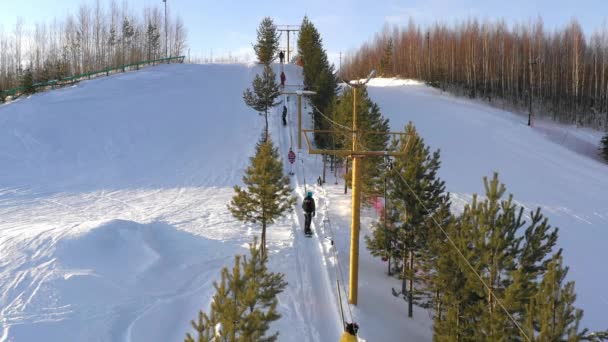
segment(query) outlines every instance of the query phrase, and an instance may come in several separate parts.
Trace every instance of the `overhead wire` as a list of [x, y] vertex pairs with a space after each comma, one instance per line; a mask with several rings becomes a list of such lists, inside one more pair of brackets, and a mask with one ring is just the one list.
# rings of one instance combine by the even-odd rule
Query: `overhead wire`
[[311, 102], [309, 104], [323, 117], [331, 123], [336, 126], [344, 129], [350, 132], [352, 132], [352, 128], [345, 126], [336, 122], [330, 118], [322, 112]]

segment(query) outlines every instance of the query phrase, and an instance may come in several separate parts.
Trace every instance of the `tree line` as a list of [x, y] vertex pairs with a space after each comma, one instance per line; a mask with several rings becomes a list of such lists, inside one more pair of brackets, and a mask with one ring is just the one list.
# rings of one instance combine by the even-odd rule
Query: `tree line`
[[187, 44], [187, 31], [180, 16], [167, 16], [167, 31], [165, 27], [164, 7], [147, 7], [139, 14], [129, 8], [126, 1], [120, 6], [113, 0], [105, 8], [100, 0], [96, 0], [93, 7], [86, 3], [81, 4], [76, 14], [69, 14], [63, 19], [55, 19], [50, 23], [37, 23], [31, 27], [27, 26], [24, 20], [19, 18], [13, 28], [6, 31], [0, 27], [0, 91], [20, 86], [24, 75], [36, 82], [41, 82], [144, 60], [157, 59], [165, 56], [166, 42], [168, 46], [168, 55], [173, 56], [181, 55]]
[[588, 126], [599, 129], [608, 129], [608, 30], [606, 26], [596, 31], [587, 39], [579, 23], [574, 19], [564, 28], [550, 31], [546, 29], [540, 16], [536, 21], [511, 27], [502, 20], [481, 22], [474, 18], [450, 26], [441, 22], [423, 29], [411, 19], [406, 27], [386, 27], [370, 41], [354, 52], [346, 55], [341, 71], [342, 77], [353, 78], [363, 77], [372, 69], [378, 69], [381, 75], [420, 79], [434, 86], [472, 97], [478, 97], [491, 101], [498, 99], [515, 108], [527, 109], [531, 98], [535, 112], [551, 116], [554, 120]]

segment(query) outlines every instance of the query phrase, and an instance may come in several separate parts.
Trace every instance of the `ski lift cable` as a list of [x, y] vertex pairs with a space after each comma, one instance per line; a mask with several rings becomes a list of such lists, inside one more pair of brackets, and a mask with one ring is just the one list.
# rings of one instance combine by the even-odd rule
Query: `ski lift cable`
[[[324, 214], [327, 219], [327, 225], [325, 225], [325, 220], [323, 225], [324, 229], [327, 226], [330, 232], [332, 245], [332, 252], [335, 262], [335, 266], [337, 289], [338, 291], [340, 308], [342, 316], [343, 326], [345, 322], [343, 310], [342, 296], [341, 294], [344, 290], [344, 298], [347, 294], [346, 291], [339, 283], [345, 284], [342, 268], [340, 265], [339, 259], [337, 254], [337, 250], [334, 238], [334, 233], [329, 216], [329, 212], [327, 202], [325, 199], [324, 203]], [[349, 313], [350, 321], [351, 323], [353, 320], [353, 316], [351, 307], [351, 303], [347, 303], [348, 313]], [[323, 188], [325, 198], [327, 197], [327, 191]]]
[[[290, 149], [294, 148], [293, 147], [293, 137], [291, 123], [291, 117], [290, 115], [286, 115], [288, 116], [286, 117], [290, 139]], [[289, 95], [285, 94], [284, 97], [284, 103], [287, 103], [289, 98]]]
[[445, 236], [449, 242], [473, 273], [479, 280], [487, 290], [491, 297], [494, 297], [496, 301], [509, 318], [515, 325], [522, 335], [525, 337], [526, 341], [531, 342], [530, 338], [508, 310], [506, 308], [502, 302], [494, 293], [487, 283], [483, 279], [455, 243], [447, 232], [437, 220], [431, 215], [431, 211], [426, 207], [417, 194], [416, 194], [408, 183], [399, 172], [395, 172], [400, 178], [414, 197], [424, 209], [430, 216], [432, 220]]
[[349, 131], [352, 131], [352, 128], [350, 128], [341, 124], [338, 123], [331, 119], [322, 112], [311, 102], [310, 101], [310, 105], [323, 117], [335, 126], [338, 127], [345, 129]]
[[[337, 250], [335, 242], [333, 238], [334, 234], [331, 226], [331, 222], [329, 222], [329, 229], [332, 236], [333, 248], [332, 252], [335, 262], [335, 267], [337, 283], [340, 300], [340, 309], [342, 310], [344, 304], [342, 303], [341, 294], [343, 290], [345, 298], [347, 294], [346, 291], [340, 284], [345, 284], [344, 276], [342, 268], [337, 254]], [[351, 303], [347, 303], [347, 307], [351, 323], [353, 320], [353, 316], [351, 307]], [[342, 317], [343, 323], [345, 322], [344, 316]]]

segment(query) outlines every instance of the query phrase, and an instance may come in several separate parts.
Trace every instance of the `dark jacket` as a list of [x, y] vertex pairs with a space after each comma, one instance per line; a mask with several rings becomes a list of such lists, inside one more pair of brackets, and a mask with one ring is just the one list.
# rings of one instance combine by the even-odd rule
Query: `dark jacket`
[[316, 211], [314, 198], [310, 197], [307, 197], [303, 200], [302, 207], [305, 213], [312, 213]]

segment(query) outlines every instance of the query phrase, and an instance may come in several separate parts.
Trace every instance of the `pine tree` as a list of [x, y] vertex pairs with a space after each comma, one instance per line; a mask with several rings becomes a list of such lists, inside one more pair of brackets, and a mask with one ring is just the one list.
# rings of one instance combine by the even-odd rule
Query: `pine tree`
[[281, 94], [279, 86], [276, 81], [276, 75], [270, 66], [265, 65], [263, 70], [262, 77], [257, 74], [252, 83], [253, 92], [249, 87], [244, 91], [243, 96], [246, 105], [257, 111], [262, 115], [264, 115], [265, 121], [265, 137], [268, 138], [268, 113], [269, 109], [281, 103], [280, 101], [276, 101]]
[[[573, 308], [574, 296], [573, 285], [561, 286], [564, 275], [559, 251], [553, 258], [549, 257], [556, 244], [558, 230], [551, 227], [538, 209], [530, 214], [530, 223], [523, 221], [523, 209], [515, 204], [511, 194], [504, 199], [506, 188], [498, 179], [496, 173], [491, 180], [484, 178], [486, 195], [484, 200], [479, 200], [475, 194], [471, 203], [464, 208], [463, 213], [450, 224], [444, 226], [457, 251], [445, 237], [435, 239], [431, 246], [434, 255], [432, 280], [433, 290], [436, 294], [433, 304], [435, 309], [434, 330], [434, 341], [523, 340], [522, 328], [527, 337], [535, 341], [556, 341], [560, 340], [577, 341], [587, 330], [579, 331], [580, 312]], [[563, 324], [554, 330], [557, 315], [563, 313]], [[547, 335], [543, 330], [545, 324], [552, 324], [549, 330], [555, 335]], [[489, 290], [472, 271], [471, 266], [490, 289]], [[563, 289], [563, 296], [549, 290]], [[553, 307], [548, 309], [544, 303], [553, 303]], [[549, 320], [546, 313], [553, 313]]]
[[[361, 133], [358, 138], [359, 144], [358, 149], [362, 150], [379, 151], [387, 150], [389, 141], [389, 120], [382, 116], [379, 106], [370, 99], [366, 87], [357, 89], [357, 128]], [[362, 193], [363, 197], [368, 199], [372, 197], [381, 196], [383, 187], [383, 172], [386, 168], [386, 160], [382, 157], [367, 157], [363, 159], [361, 174], [366, 175], [362, 180]], [[352, 127], [353, 101], [353, 90], [347, 87], [341, 95], [336, 98], [330, 110], [335, 114], [335, 120], [342, 125], [348, 127]], [[352, 135], [341, 133], [334, 136], [335, 148], [340, 149], [352, 147]], [[350, 184], [350, 173], [345, 173], [345, 179]], [[374, 132], [380, 132], [386, 134], [364, 134], [371, 131]], [[333, 130], [341, 129], [338, 127]]]
[[529, 307], [533, 310], [530, 314], [538, 327], [534, 340], [539, 342], [560, 341], [566, 341], [571, 342], [580, 341], [582, 336], [586, 334], [586, 329], [581, 332], [579, 327], [583, 314], [582, 310], [575, 308], [573, 304], [576, 298], [574, 290], [574, 282], [564, 282], [568, 271], [568, 267], [563, 267], [561, 254], [557, 253], [547, 265], [547, 271], [544, 275], [540, 284], [538, 292]]
[[197, 321], [190, 322], [197, 334], [196, 340], [189, 332], [186, 336], [185, 342], [199, 342], [218, 341], [239, 342], [262, 341], [272, 342], [278, 339], [279, 332], [267, 335], [271, 323], [282, 317], [277, 311], [278, 300], [277, 295], [282, 292], [287, 285], [283, 274], [270, 272], [267, 267], [267, 257], [257, 248], [257, 238], [250, 247], [250, 257], [240, 256], [235, 256], [235, 263], [231, 273], [226, 267], [222, 270], [220, 283], [214, 282], [216, 292], [212, 301], [209, 315], [200, 310]]
[[257, 41], [253, 47], [258, 59], [259, 63], [269, 66], [273, 59], [276, 57], [279, 45], [279, 38], [276, 27], [273, 21], [270, 17], [265, 17], [260, 24], [257, 30]]
[[[400, 275], [409, 288], [402, 287], [408, 303], [408, 316], [413, 317], [413, 305], [420, 301], [423, 291], [414, 288], [414, 284], [419, 280], [417, 274], [432, 257], [427, 252], [429, 248], [429, 238], [434, 229], [433, 216], [439, 213], [449, 213], [449, 196], [445, 191], [445, 183], [438, 177], [437, 173], [440, 167], [440, 154], [438, 150], [431, 154], [429, 147], [425, 145], [423, 140], [418, 134], [413, 124], [409, 123], [405, 128], [406, 135], [393, 143], [393, 149], [405, 153], [405, 156], [396, 157], [393, 168], [388, 176], [389, 190], [388, 200], [398, 215], [395, 219], [398, 223], [395, 234], [396, 250], [401, 258], [401, 262], [396, 264], [402, 267]], [[440, 220], [449, 219], [442, 216]]]
[[[329, 107], [335, 97], [337, 90], [337, 81], [334, 71], [334, 66], [330, 64], [325, 50], [323, 49], [322, 40], [319, 33], [314, 25], [307, 17], [304, 17], [300, 29], [298, 39], [298, 54], [303, 64], [304, 87], [317, 93], [311, 96], [311, 102], [320, 111], [324, 113], [329, 113]], [[323, 130], [332, 129], [330, 124], [319, 112], [313, 110], [314, 126], [314, 130]], [[315, 134], [315, 144], [320, 148], [328, 148], [332, 142], [331, 137], [326, 134]]]
[[380, 75], [384, 77], [390, 74], [392, 70], [392, 57], [394, 46], [392, 38], [389, 38], [388, 41], [385, 46], [384, 50], [383, 55], [380, 61]]
[[604, 160], [608, 161], [608, 132], [602, 139], [601, 141], [600, 152], [601, 156], [605, 159]]
[[274, 146], [271, 139], [263, 137], [257, 144], [255, 156], [250, 159], [250, 166], [246, 169], [243, 181], [246, 187], [245, 189], [238, 186], [233, 187], [236, 193], [228, 207], [233, 216], [241, 221], [262, 225], [261, 244], [262, 253], [266, 256], [266, 228], [286, 212], [291, 211], [296, 199], [290, 195], [289, 177], [283, 175], [283, 165], [279, 158], [278, 151]]
[[146, 40], [147, 60], [151, 60], [155, 58], [160, 47], [160, 33], [157, 27], [151, 22], [149, 22], [146, 33]]
[[24, 72], [21, 77], [20, 82], [20, 87], [23, 88], [23, 93], [26, 94], [31, 94], [35, 93], [35, 89], [33, 85], [34, 83], [34, 78], [31, 66], [24, 71]]
[[[121, 39], [122, 43], [122, 50], [123, 59], [122, 63], [125, 64], [129, 62], [130, 56], [131, 45], [133, 41], [133, 38], [135, 34], [135, 29], [127, 17], [125, 17], [123, 21], [122, 30], [122, 35]], [[126, 56], [129, 52], [129, 58]]]

